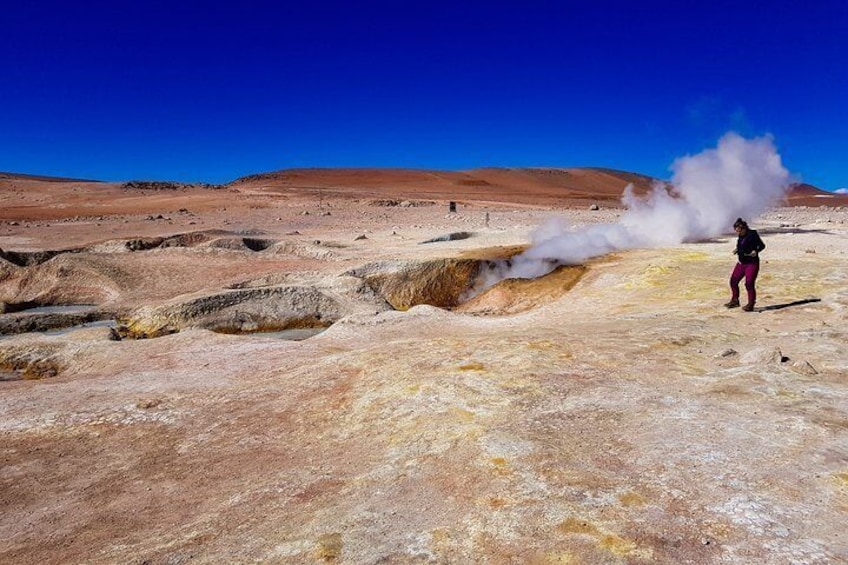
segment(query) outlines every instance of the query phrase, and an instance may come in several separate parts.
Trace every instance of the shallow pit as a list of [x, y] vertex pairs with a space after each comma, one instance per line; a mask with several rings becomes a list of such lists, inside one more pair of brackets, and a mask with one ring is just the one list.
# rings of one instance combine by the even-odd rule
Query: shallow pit
[[272, 338], [289, 341], [302, 341], [308, 339], [326, 331], [327, 327], [317, 327], [315, 328], [295, 328], [276, 331], [254, 332], [238, 335], [247, 335], [268, 338]]
[[[115, 312], [100, 310], [98, 306], [89, 304], [44, 305], [30, 302], [31, 303], [15, 303], [6, 305], [7, 309], [5, 314], [0, 315], [0, 337], [33, 332], [43, 333], [77, 327], [82, 327], [97, 322], [110, 321], [115, 318]], [[12, 305], [12, 312], [7, 308]]]
[[72, 326], [40, 332], [46, 335], [50, 336], [65, 335], [77, 330], [102, 327], [112, 329], [117, 329], [118, 324], [115, 320], [111, 319], [109, 320], [97, 320], [99, 321], [88, 322]]
[[32, 315], [41, 314], [73, 314], [87, 312], [97, 308], [97, 305], [89, 304], [44, 305], [34, 302], [24, 302], [20, 303], [7, 303], [5, 306], [5, 313], [32, 314]]
[[23, 371], [6, 371], [0, 370], [0, 382], [7, 382], [14, 381], [23, 380]]
[[245, 247], [252, 251], [257, 252], [262, 251], [273, 245], [277, 241], [268, 239], [247, 238], [243, 238], [242, 241]]

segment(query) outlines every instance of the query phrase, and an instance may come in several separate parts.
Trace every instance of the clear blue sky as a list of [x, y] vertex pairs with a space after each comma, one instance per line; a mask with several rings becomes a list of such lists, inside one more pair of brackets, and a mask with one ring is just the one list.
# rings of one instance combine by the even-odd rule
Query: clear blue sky
[[713, 146], [721, 134], [731, 129], [748, 136], [772, 133], [787, 167], [801, 179], [826, 189], [848, 188], [848, 1], [653, 1], [507, 2], [244, 1], [46, 2], [6, 2], [0, 15], [0, 170], [110, 180], [149, 179], [224, 182], [246, 174], [292, 167], [409, 167], [454, 170], [485, 166], [607, 166], [666, 178], [672, 159]]

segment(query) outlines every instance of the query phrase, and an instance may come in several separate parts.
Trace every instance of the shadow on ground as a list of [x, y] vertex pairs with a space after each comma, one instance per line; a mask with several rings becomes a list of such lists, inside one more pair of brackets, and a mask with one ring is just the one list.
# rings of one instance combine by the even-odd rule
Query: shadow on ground
[[773, 305], [757, 308], [756, 311], [760, 312], [764, 311], [777, 310], [795, 306], [818, 302], [821, 302], [821, 299], [817, 298], [812, 298], [808, 299], [799, 300], [787, 303]]

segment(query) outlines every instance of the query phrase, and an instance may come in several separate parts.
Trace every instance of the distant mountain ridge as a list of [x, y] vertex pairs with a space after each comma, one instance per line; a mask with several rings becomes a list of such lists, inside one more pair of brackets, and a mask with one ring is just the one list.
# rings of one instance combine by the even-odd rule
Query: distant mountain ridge
[[[231, 186], [251, 186], [268, 191], [304, 189], [341, 193], [356, 189], [373, 191], [375, 195], [384, 195], [389, 191], [396, 191], [400, 197], [465, 198], [508, 200], [523, 194], [544, 200], [619, 202], [626, 185], [633, 185], [636, 195], [645, 195], [661, 180], [643, 174], [607, 168], [589, 167], [557, 168], [535, 167], [487, 167], [462, 171], [443, 171], [391, 168], [386, 169], [364, 168], [292, 168], [245, 176], [230, 182]], [[848, 204], [848, 198], [805, 183], [799, 183], [792, 186], [784, 203], [790, 205]]]
[[[559, 204], [584, 201], [619, 204], [625, 186], [632, 185], [637, 196], [648, 193], [659, 179], [637, 173], [608, 168], [588, 167], [557, 168], [547, 167], [485, 167], [463, 171], [448, 171], [396, 168], [294, 168], [253, 174], [238, 178], [225, 185], [239, 189], [274, 192], [319, 191], [324, 194], [355, 194], [378, 197], [487, 200], [505, 202], [525, 199], [539, 203]], [[788, 205], [848, 205], [848, 196], [828, 192], [806, 183], [798, 183], [792, 187], [785, 201]], [[0, 181], [26, 181], [55, 183], [70, 182], [99, 182], [103, 181], [4, 172], [0, 172]], [[208, 186], [196, 182], [184, 186], [204, 188]]]
[[30, 180], [48, 182], [105, 182], [99, 180], [56, 177], [43, 175], [39, 175], [19, 173], [4, 172], [0, 171], [0, 180]]

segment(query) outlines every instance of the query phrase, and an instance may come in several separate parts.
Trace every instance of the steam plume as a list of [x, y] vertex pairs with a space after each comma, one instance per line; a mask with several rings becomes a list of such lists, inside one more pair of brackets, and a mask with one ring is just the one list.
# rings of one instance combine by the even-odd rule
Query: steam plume
[[658, 182], [645, 198], [634, 196], [631, 184], [627, 186], [622, 198], [627, 210], [617, 223], [594, 225], [578, 231], [571, 230], [566, 220], [557, 218], [538, 228], [533, 235], [531, 248], [510, 260], [499, 263], [484, 278], [481, 288], [486, 288], [505, 278], [533, 278], [548, 273], [560, 265], [578, 264], [589, 258], [624, 249], [671, 246], [681, 243], [715, 236], [727, 232], [736, 217], [748, 218], [757, 216], [779, 201], [786, 193], [791, 183], [790, 174], [784, 167], [770, 137], [747, 139], [730, 132], [720, 139], [716, 148], [706, 150], [699, 154], [678, 159], [672, 164], [673, 175], [670, 186]]

